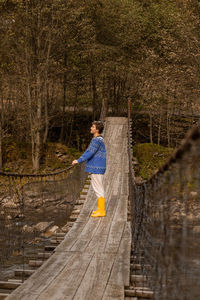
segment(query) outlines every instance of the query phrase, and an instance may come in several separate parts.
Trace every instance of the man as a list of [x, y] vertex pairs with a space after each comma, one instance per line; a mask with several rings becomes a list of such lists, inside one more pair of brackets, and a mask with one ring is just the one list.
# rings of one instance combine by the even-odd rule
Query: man
[[98, 209], [91, 214], [92, 217], [105, 217], [105, 197], [103, 183], [103, 175], [106, 170], [106, 150], [103, 137], [100, 135], [103, 131], [104, 127], [103, 123], [100, 121], [93, 121], [90, 132], [93, 134], [93, 138], [89, 146], [79, 159], [72, 162], [72, 166], [78, 163], [86, 162], [85, 171], [91, 173], [91, 183], [96, 195], [98, 199]]

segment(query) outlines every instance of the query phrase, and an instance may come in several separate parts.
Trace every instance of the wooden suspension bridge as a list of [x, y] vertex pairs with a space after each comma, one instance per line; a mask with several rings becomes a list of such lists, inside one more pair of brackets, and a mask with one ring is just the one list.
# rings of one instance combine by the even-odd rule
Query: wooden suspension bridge
[[105, 140], [107, 151], [107, 170], [104, 177], [105, 192], [106, 198], [106, 217], [102, 218], [91, 218], [90, 214], [96, 207], [97, 203], [95, 195], [91, 187], [89, 188], [86, 199], [79, 215], [71, 228], [65, 236], [63, 241], [56, 247], [53, 255], [28, 279], [9, 295], [6, 299], [11, 300], [36, 300], [86, 299], [90, 300], [97, 299], [125, 299], [124, 288], [130, 284], [131, 231], [130, 224], [127, 218], [128, 214], [128, 177], [129, 169], [127, 140], [128, 122], [127, 118], [114, 118], [107, 118], [105, 134]]

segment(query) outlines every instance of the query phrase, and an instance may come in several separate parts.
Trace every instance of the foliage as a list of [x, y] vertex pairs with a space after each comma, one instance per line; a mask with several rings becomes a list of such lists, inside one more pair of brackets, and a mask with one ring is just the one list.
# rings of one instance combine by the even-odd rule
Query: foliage
[[[66, 137], [67, 135], [70, 141], [76, 113], [85, 107], [92, 112], [93, 120], [99, 117], [102, 103], [110, 114], [118, 114], [121, 106], [126, 105], [128, 97], [132, 98], [137, 105], [137, 110], [148, 115], [148, 124], [147, 128], [150, 141], [160, 143], [165, 135], [169, 147], [176, 145], [176, 139], [180, 138], [181, 118], [186, 115], [190, 118], [189, 127], [194, 121], [194, 116], [199, 110], [199, 63], [200, 43], [199, 0], [175, 0], [177, 1], [147, 0], [91, 0], [85, 1], [71, 0], [67, 1], [61, 0], [33, 1], [11, 0], [7, 1], [1, 0], [0, 5], [0, 95], [0, 163], [2, 154], [2, 140], [10, 134], [14, 140], [18, 139], [23, 143], [31, 144], [31, 156], [33, 167], [36, 171], [39, 167], [44, 146], [50, 139], [52, 129], [51, 125], [56, 119], [61, 129], [59, 139], [67, 144]], [[73, 117], [66, 122], [68, 110], [73, 112]], [[82, 146], [77, 135], [77, 145], [82, 151]], [[180, 118], [179, 126], [171, 120]]]
[[173, 151], [173, 149], [172, 148], [168, 148], [154, 144], [146, 143], [142, 143], [144, 144], [138, 144], [134, 145], [133, 150], [133, 155], [138, 159], [139, 165], [135, 168], [136, 174], [136, 176], [140, 176], [145, 180], [146, 180], [151, 177], [156, 170], [167, 160]]
[[[69, 148], [65, 145], [56, 142], [52, 143], [50, 142], [45, 145], [41, 154], [41, 160], [39, 172], [40, 173], [56, 171], [59, 169], [63, 169], [70, 165], [71, 165], [72, 160], [76, 159], [82, 154], [74, 148]], [[8, 140], [3, 144], [4, 171], [9, 172], [32, 173], [31, 150], [30, 145], [23, 144], [19, 142], [15, 142]]]

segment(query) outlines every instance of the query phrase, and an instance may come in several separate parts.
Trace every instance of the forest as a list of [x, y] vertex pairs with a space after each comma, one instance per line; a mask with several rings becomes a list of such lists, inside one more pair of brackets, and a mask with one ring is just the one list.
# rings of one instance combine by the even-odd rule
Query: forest
[[[126, 107], [128, 98], [132, 100], [133, 130], [136, 142], [148, 142], [175, 148], [178, 145], [189, 127], [199, 122], [200, 110], [199, 98], [200, 66], [200, 2], [196, 0], [91, 0], [84, 1], [73, 0], [0, 0], [0, 169], [4, 170], [7, 161], [26, 157], [29, 152], [33, 172], [39, 171], [49, 143], [53, 148], [54, 142], [59, 143], [60, 147], [73, 147], [82, 152], [89, 138], [86, 132], [91, 120], [99, 118], [103, 105], [106, 115], [118, 115]], [[12, 156], [13, 147], [18, 154]]]

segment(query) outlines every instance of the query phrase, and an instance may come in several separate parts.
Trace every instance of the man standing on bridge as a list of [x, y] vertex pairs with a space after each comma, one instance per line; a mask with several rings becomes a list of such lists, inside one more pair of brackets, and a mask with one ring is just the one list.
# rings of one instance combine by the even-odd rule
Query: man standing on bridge
[[103, 123], [100, 121], [93, 121], [90, 131], [93, 135], [93, 138], [89, 146], [79, 159], [72, 162], [72, 166], [78, 163], [86, 162], [85, 171], [91, 173], [91, 183], [96, 195], [98, 199], [98, 209], [91, 214], [92, 217], [105, 217], [105, 196], [103, 184], [103, 175], [106, 170], [106, 150], [103, 137], [100, 135], [103, 131], [104, 127]]

